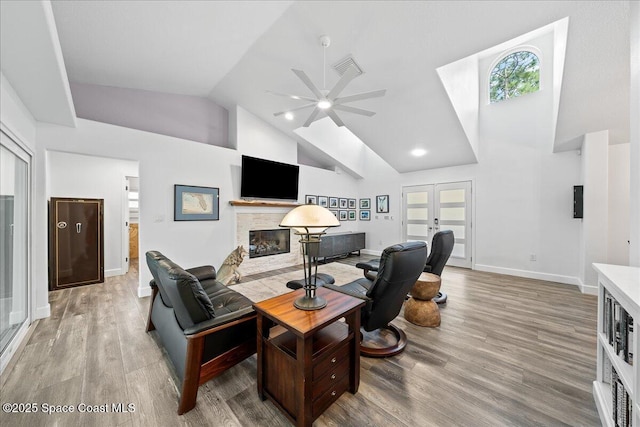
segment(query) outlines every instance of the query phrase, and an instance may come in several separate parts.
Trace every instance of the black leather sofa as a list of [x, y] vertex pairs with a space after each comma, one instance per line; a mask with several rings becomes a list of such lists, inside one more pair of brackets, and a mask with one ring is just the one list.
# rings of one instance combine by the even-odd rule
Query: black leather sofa
[[152, 288], [152, 299], [147, 326], [147, 332], [155, 330], [173, 365], [180, 383], [178, 387], [181, 391], [178, 414], [183, 414], [195, 407], [198, 387], [256, 352], [256, 316], [250, 300], [217, 281], [215, 267], [205, 266], [185, 270], [157, 251], [148, 251], [146, 255], [147, 264], [154, 278], [150, 284]]

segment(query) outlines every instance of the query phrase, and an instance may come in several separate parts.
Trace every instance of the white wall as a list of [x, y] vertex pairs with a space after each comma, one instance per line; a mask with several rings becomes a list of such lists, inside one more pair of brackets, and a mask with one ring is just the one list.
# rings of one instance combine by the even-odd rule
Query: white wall
[[597, 288], [597, 274], [593, 268], [591, 263], [606, 263], [608, 247], [608, 174], [608, 130], [586, 134], [584, 140], [582, 148], [582, 183], [584, 187], [584, 218], [582, 222], [581, 268], [581, 279], [584, 287], [590, 288], [591, 293]]
[[29, 111], [22, 102], [5, 76], [0, 71], [0, 119], [3, 125], [7, 127], [19, 140], [18, 142], [23, 144], [31, 152], [35, 151], [36, 139], [35, 120]]
[[629, 265], [630, 216], [630, 164], [629, 160], [630, 150], [630, 144], [617, 144], [608, 146], [608, 244], [607, 263], [621, 265]]
[[[297, 158], [295, 142], [245, 111], [238, 110], [238, 151], [122, 127], [80, 119], [76, 129], [46, 124], [37, 124], [38, 156], [44, 158], [46, 151], [62, 151], [101, 157], [115, 157], [139, 163], [140, 184], [140, 254], [150, 250], [159, 250], [180, 265], [191, 266], [210, 264], [218, 267], [235, 245], [235, 209], [228, 202], [239, 198], [241, 153], [295, 163]], [[175, 184], [215, 187], [220, 188], [220, 221], [173, 222], [173, 193]], [[355, 198], [355, 181], [350, 177], [326, 170], [303, 166], [300, 173], [300, 200], [309, 192]], [[39, 254], [36, 260], [39, 298], [46, 301], [47, 295], [46, 220], [47, 166], [42, 162], [38, 182], [36, 239]], [[139, 296], [149, 294], [148, 283], [151, 277], [141, 256]], [[344, 223], [339, 231], [356, 230], [357, 222]]]
[[31, 285], [31, 293], [30, 308], [32, 315], [32, 320], [48, 317], [50, 313], [50, 307], [46, 292], [48, 281], [45, 269], [44, 281], [39, 281], [37, 274], [37, 260], [43, 256], [46, 257], [46, 240], [44, 246], [38, 244], [39, 240], [34, 232], [37, 224], [36, 219], [37, 193], [36, 189], [37, 171], [39, 165], [43, 164], [35, 154], [36, 150], [36, 122], [31, 113], [25, 106], [5, 76], [0, 72], [0, 127], [5, 131], [32, 156], [31, 166], [32, 170], [31, 179], [31, 193], [32, 213], [30, 220], [29, 252], [27, 256], [31, 257], [29, 274]]
[[[126, 192], [124, 187], [126, 176], [138, 176], [138, 162], [52, 151], [47, 151], [47, 197], [92, 198], [104, 199], [104, 272], [106, 277], [125, 274], [127, 265], [125, 259], [129, 255], [125, 250], [125, 221], [124, 212], [128, 207], [123, 205], [126, 201], [124, 197]], [[128, 236], [126, 243], [128, 245]]]
[[640, 120], [637, 119], [640, 115], [640, 3], [632, 1], [630, 5], [630, 77], [631, 81], [630, 88], [630, 191], [630, 238], [631, 242], [629, 255], [630, 265], [640, 266]]

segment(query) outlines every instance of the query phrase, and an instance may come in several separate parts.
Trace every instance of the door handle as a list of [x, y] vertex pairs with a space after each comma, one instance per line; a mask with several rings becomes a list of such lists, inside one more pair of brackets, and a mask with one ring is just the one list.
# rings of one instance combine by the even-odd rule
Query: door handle
[[76, 223], [76, 230], [78, 234], [81, 233], [82, 225], [81, 223]]

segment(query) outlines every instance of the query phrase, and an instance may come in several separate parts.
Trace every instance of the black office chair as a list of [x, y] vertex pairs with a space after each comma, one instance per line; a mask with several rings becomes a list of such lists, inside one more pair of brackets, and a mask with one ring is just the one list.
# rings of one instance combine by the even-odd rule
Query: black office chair
[[365, 277], [341, 286], [326, 284], [324, 287], [365, 300], [366, 304], [361, 310], [361, 327], [366, 333], [378, 330], [390, 330], [395, 337], [395, 341], [385, 347], [366, 347], [367, 339], [363, 340], [361, 347], [361, 355], [372, 357], [388, 357], [399, 353], [404, 350], [407, 341], [405, 332], [389, 323], [398, 316], [407, 294], [423, 271], [427, 257], [427, 248], [425, 242], [407, 242], [388, 247], [383, 252], [379, 262], [378, 273], [372, 281]]
[[[454, 235], [452, 230], [444, 230], [436, 233], [432, 240], [432, 248], [423, 270], [423, 271], [435, 274], [441, 276], [443, 270], [452, 252], [455, 241]], [[379, 268], [379, 259], [373, 259], [366, 262], [357, 263], [356, 267], [364, 270], [364, 276], [370, 280], [373, 280], [373, 275], [370, 271], [377, 272]], [[439, 291], [438, 295], [432, 300], [438, 304], [446, 303], [447, 299], [447, 294]]]

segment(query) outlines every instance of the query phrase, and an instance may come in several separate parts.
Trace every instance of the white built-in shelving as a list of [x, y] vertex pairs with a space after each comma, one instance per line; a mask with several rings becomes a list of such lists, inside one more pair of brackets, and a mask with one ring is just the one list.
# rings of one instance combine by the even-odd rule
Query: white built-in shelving
[[[597, 368], [597, 377], [593, 384], [593, 393], [601, 421], [603, 426], [615, 427], [616, 423], [613, 418], [613, 399], [611, 386], [605, 375], [605, 364], [608, 359], [620, 378], [633, 405], [631, 426], [640, 427], [640, 408], [638, 400], [638, 387], [640, 387], [640, 362], [638, 358], [639, 339], [638, 341], [640, 314], [640, 268], [634, 267], [604, 264], [593, 264], [594, 269], [598, 272]], [[605, 289], [633, 319], [633, 327], [632, 352], [635, 359], [632, 366], [616, 353], [610, 344], [605, 333]]]

